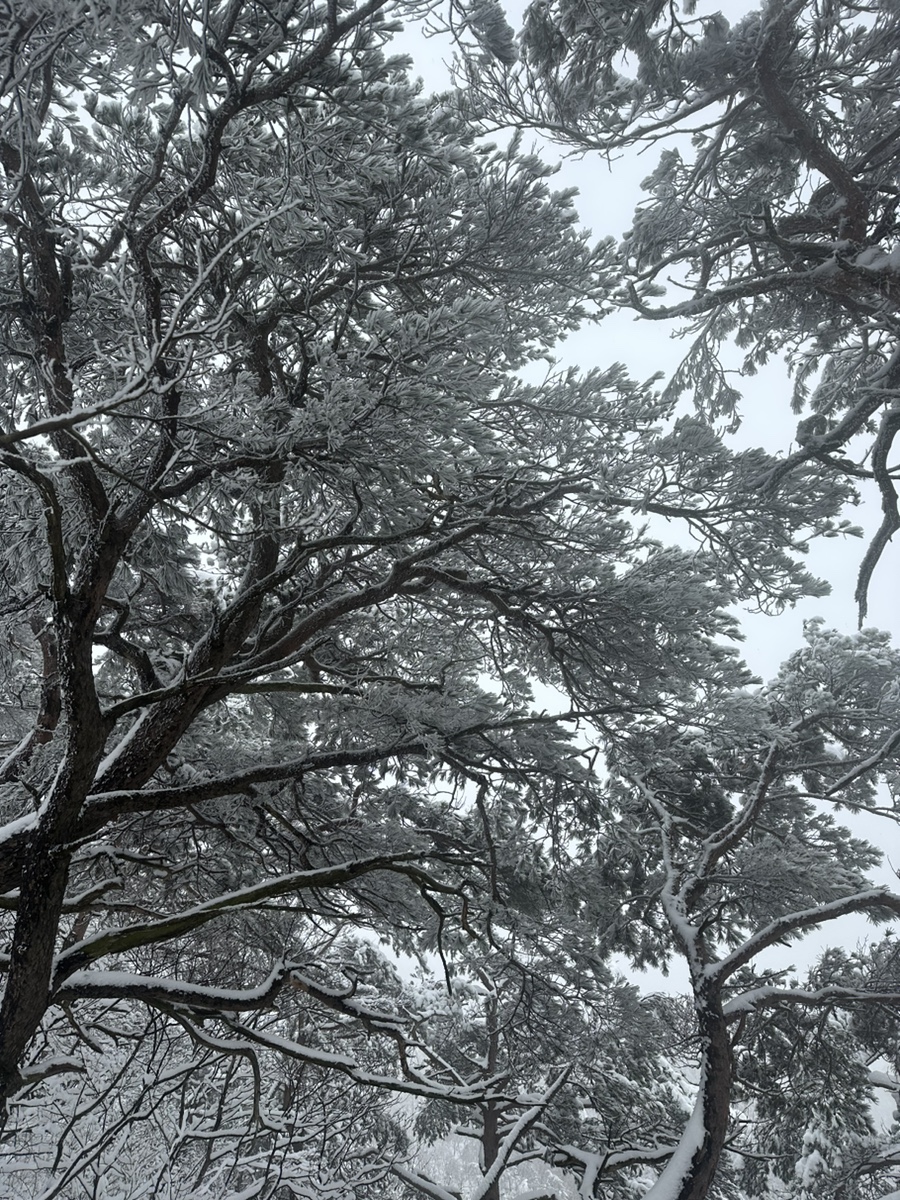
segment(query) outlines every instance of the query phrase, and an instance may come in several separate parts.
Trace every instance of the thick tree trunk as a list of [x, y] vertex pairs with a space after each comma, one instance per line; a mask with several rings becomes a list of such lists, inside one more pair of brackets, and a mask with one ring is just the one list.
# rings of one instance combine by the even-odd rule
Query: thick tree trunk
[[[486, 1174], [498, 1157], [500, 1146], [499, 1128], [500, 1114], [498, 1102], [488, 1102], [483, 1108], [482, 1150], [483, 1164], [483, 1169]], [[500, 1181], [498, 1177], [490, 1186], [483, 1196], [482, 1200], [500, 1200]]]
[[645, 1200], [704, 1200], [709, 1195], [728, 1130], [733, 1073], [733, 1058], [731, 1044], [718, 990], [699, 990], [696, 1000], [698, 1024], [703, 1045], [700, 1086], [695, 1107], [679, 1144], [662, 1174], [646, 1195]]
[[85, 602], [69, 597], [57, 605], [53, 623], [57, 640], [60, 694], [66, 717], [66, 749], [55, 778], [44, 799], [34, 826], [26, 835], [28, 845], [23, 855], [16, 915], [0, 1015], [0, 1105], [21, 1087], [20, 1067], [30, 1041], [37, 1030], [51, 998], [52, 973], [77, 824], [103, 748], [108, 726], [102, 718], [93, 678], [91, 634], [99, 607], [99, 590]]
[[18, 1091], [22, 1083], [20, 1067], [25, 1050], [36, 1031], [47, 1007], [60, 914], [67, 884], [70, 853], [48, 845], [46, 837], [35, 832], [23, 867], [17, 915], [0, 1018], [0, 1129], [5, 1122], [7, 1100]]

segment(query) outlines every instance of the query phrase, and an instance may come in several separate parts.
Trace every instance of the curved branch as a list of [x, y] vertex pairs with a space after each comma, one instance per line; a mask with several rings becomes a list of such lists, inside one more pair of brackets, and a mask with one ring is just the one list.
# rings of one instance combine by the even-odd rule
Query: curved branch
[[226, 912], [252, 907], [272, 899], [301, 891], [340, 886], [373, 872], [383, 870], [404, 873], [404, 868], [425, 857], [421, 852], [406, 851], [395, 855], [380, 855], [341, 864], [296, 873], [220, 896], [184, 912], [142, 924], [104, 930], [77, 943], [56, 957], [50, 988], [56, 989], [73, 973], [106, 956], [176, 938], [203, 926]]
[[774, 21], [757, 60], [756, 69], [766, 107], [793, 139], [808, 165], [825, 176], [844, 200], [845, 206], [842, 216], [840, 236], [859, 243], [864, 242], [868, 217], [868, 205], [865, 195], [849, 169], [814, 133], [806, 117], [796, 105], [782, 84], [774, 60], [791, 43], [793, 31], [788, 15], [782, 11]]
[[875, 991], [830, 985], [817, 989], [762, 987], [753, 989], [729, 1001], [724, 1007], [726, 1019], [730, 1024], [751, 1013], [785, 1004], [798, 1004], [806, 1007], [849, 1006], [860, 1004], [885, 1004], [896, 1006], [900, 1000], [900, 993]]
[[898, 493], [889, 472], [887, 458], [900, 427], [900, 409], [891, 409], [883, 415], [879, 431], [872, 452], [872, 471], [879, 488], [883, 516], [881, 525], [872, 540], [860, 566], [855, 596], [858, 607], [858, 624], [861, 629], [866, 616], [868, 604], [868, 590], [874, 570], [892, 536], [900, 527], [900, 512], [898, 508]]
[[884, 910], [900, 915], [900, 896], [883, 888], [876, 888], [835, 900], [810, 909], [797, 911], [782, 916], [756, 932], [740, 947], [719, 963], [707, 968], [708, 973], [722, 982], [750, 962], [763, 950], [782, 941], [794, 934], [851, 913]]
[[225, 1012], [254, 1010], [270, 1007], [286, 982], [291, 969], [283, 962], [272, 971], [267, 979], [256, 988], [243, 990], [206, 987], [186, 982], [164, 980], [117, 971], [101, 972], [75, 971], [69, 977], [66, 984], [57, 989], [54, 996], [54, 1003], [65, 1004], [81, 999], [120, 999], [133, 1000], [149, 1005], [173, 1005], [182, 1006], [196, 1012]]

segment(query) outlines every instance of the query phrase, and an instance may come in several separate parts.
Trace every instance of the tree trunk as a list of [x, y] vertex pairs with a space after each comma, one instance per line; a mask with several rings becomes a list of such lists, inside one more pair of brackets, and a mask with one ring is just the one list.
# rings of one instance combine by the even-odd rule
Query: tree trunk
[[710, 1191], [727, 1134], [733, 1074], [732, 1050], [718, 989], [701, 989], [696, 995], [697, 1017], [703, 1047], [700, 1085], [695, 1107], [679, 1144], [662, 1174], [646, 1195], [645, 1200], [705, 1200]]

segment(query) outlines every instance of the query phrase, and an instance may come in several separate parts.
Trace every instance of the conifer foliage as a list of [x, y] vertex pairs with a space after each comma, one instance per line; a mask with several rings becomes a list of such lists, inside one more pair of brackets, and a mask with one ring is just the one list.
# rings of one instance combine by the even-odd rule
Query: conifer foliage
[[653, 322], [668, 322], [689, 347], [669, 386], [671, 394], [690, 394], [709, 414], [735, 418], [741, 397], [734, 367], [746, 377], [771, 360], [784, 359], [794, 372], [793, 407], [800, 419], [792, 454], [759, 486], [778, 491], [787, 474], [816, 459], [845, 480], [873, 479], [880, 493], [883, 520], [861, 561], [856, 591], [860, 623], [865, 619], [870, 580], [900, 521], [891, 454], [900, 425], [894, 401], [900, 369], [896, 354], [900, 259], [897, 249], [898, 103], [895, 73], [900, 24], [894, 0], [774, 0], [728, 9], [732, 23], [712, 3], [612, 0], [597, 5], [579, 0], [543, 0], [528, 7], [521, 39], [521, 62], [512, 72], [485, 58], [469, 72], [476, 107], [489, 122], [540, 130], [565, 145], [609, 158], [640, 147], [652, 165], [631, 228], [622, 244], [609, 243], [607, 265], [617, 280], [610, 298]]

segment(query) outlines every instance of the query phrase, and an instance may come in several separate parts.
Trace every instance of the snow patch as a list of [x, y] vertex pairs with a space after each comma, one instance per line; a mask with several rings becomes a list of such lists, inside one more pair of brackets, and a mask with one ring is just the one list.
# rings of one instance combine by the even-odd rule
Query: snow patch
[[703, 1116], [703, 1100], [705, 1088], [705, 1081], [702, 1075], [695, 1104], [679, 1143], [666, 1166], [656, 1181], [645, 1195], [644, 1200], [677, 1200], [684, 1180], [689, 1174], [694, 1156], [702, 1146], [705, 1134], [705, 1128]]

